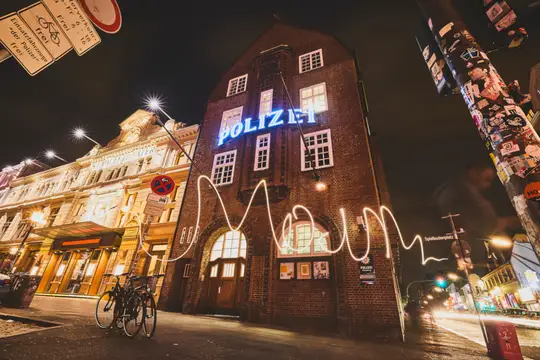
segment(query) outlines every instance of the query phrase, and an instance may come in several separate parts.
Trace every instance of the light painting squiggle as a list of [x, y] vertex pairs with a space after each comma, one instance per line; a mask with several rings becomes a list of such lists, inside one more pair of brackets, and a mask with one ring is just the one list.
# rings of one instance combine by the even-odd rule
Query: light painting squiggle
[[[234, 227], [231, 223], [224, 203], [215, 185], [208, 176], [202, 175], [198, 177], [197, 186], [197, 216], [194, 235], [186, 250], [180, 255], [175, 258], [164, 260], [157, 258], [158, 261], [174, 262], [184, 257], [191, 249], [198, 235], [201, 213], [201, 184], [202, 180], [206, 180], [209, 184], [216, 194], [221, 205], [228, 226], [231, 231], [240, 231], [248, 214], [258, 190], [262, 187], [265, 195], [267, 212], [273, 239], [279, 251], [291, 249], [294, 251], [301, 251], [310, 247], [314, 239], [315, 222], [311, 213], [305, 206], [297, 204], [292, 209], [292, 213], [288, 213], [283, 222], [282, 227], [281, 238], [285, 238], [289, 239], [292, 234], [292, 227], [293, 219], [298, 221], [298, 210], [304, 211], [307, 214], [311, 228], [310, 232], [311, 236], [309, 241], [304, 247], [296, 248], [290, 246], [288, 241], [282, 247], [276, 234], [271, 213], [269, 196], [266, 181], [262, 179], [256, 186], [252, 194], [246, 210], [238, 226]], [[340, 212], [343, 225], [343, 230], [340, 244], [335, 250], [327, 249], [327, 253], [334, 254], [342, 250], [345, 244], [351, 257], [356, 261], [362, 261], [368, 256], [370, 251], [371, 237], [368, 215], [370, 214], [375, 218], [382, 228], [384, 234], [386, 249], [386, 257], [390, 259], [390, 238], [386, 221], [385, 212], [390, 216], [397, 231], [402, 246], [407, 250], [411, 249], [416, 242], [419, 242], [423, 266], [430, 261], [435, 261], [439, 262], [449, 259], [431, 257], [425, 258], [423, 243], [421, 235], [416, 235], [413, 240], [409, 245], [405, 244], [399, 227], [395, 218], [390, 210], [384, 205], [380, 207], [380, 213], [378, 214], [368, 206], [363, 209], [363, 216], [367, 240], [366, 252], [360, 257], [355, 256], [350, 243], [346, 221], [345, 210], [341, 207]], [[140, 246], [148, 256], [153, 256], [147, 251], [143, 245], [141, 220], [138, 215], [135, 215], [138, 221]], [[319, 239], [326, 237], [329, 233], [323, 233]]]

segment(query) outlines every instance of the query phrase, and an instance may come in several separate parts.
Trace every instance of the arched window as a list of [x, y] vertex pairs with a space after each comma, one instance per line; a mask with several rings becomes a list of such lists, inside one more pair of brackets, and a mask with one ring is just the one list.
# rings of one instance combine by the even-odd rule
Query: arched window
[[316, 223], [315, 224], [313, 240], [310, 245], [311, 231], [311, 222], [297, 222], [292, 225], [291, 233], [289, 237], [289, 231], [287, 228], [280, 242], [281, 249], [278, 249], [278, 257], [285, 257], [308, 256], [326, 256], [331, 254], [328, 252], [329, 246], [329, 236], [327, 232], [323, 227]]
[[238, 231], [229, 231], [219, 237], [214, 244], [211, 252], [210, 261], [213, 261], [219, 258], [246, 258], [246, 254], [247, 244], [244, 234]]

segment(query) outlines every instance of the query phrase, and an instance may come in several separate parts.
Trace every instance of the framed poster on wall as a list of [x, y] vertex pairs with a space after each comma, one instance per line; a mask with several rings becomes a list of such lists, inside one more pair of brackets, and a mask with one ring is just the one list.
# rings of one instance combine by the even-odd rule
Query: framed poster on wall
[[281, 279], [285, 280], [294, 279], [294, 264], [293, 262], [290, 262], [286, 263], [280, 263], [280, 279]]
[[298, 262], [297, 265], [297, 278], [300, 279], [311, 279], [312, 277], [311, 264], [310, 262]]
[[313, 270], [314, 268], [313, 277], [315, 279], [329, 279], [330, 277], [329, 266], [329, 262], [327, 261], [319, 261], [313, 263]]

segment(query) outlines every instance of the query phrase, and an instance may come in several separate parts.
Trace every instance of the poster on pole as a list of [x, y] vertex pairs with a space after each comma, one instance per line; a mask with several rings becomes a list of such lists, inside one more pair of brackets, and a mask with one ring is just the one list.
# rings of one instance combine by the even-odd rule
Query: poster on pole
[[59, 26], [42, 3], [38, 2], [18, 11], [18, 14], [55, 59], [58, 60], [72, 49], [71, 45], [65, 35], [60, 31]]
[[42, 2], [53, 16], [64, 34], [69, 40], [71, 44], [79, 56], [81, 56], [101, 42], [101, 40], [96, 30], [76, 0], [65, 0], [61, 1], [55, 0], [42, 0]]
[[0, 18], [0, 42], [32, 77], [54, 62], [53, 57], [32, 31], [20, 17], [16, 13], [12, 13]]

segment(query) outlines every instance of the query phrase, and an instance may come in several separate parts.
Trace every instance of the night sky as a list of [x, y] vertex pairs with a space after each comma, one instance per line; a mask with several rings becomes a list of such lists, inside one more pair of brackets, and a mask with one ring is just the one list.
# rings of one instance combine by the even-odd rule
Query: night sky
[[[73, 51], [35, 77], [30, 77], [14, 59], [0, 63], [0, 118], [2, 122], [0, 166], [16, 164], [26, 157], [37, 157], [47, 148], [56, 149], [59, 155], [71, 161], [84, 155], [93, 145], [89, 142], [72, 142], [69, 131], [76, 126], [85, 126], [90, 136], [105, 144], [119, 133], [118, 124], [142, 105], [142, 98], [148, 94], [162, 94], [166, 100], [166, 111], [177, 120], [190, 124], [199, 123], [203, 116], [209, 93], [225, 71], [257, 37], [276, 21], [274, 14], [287, 23], [314, 28], [334, 35], [348, 47], [357, 51], [366, 87], [370, 110], [369, 121], [381, 149], [394, 209], [405, 233], [412, 239], [413, 232], [429, 232], [429, 228], [422, 229], [422, 215], [429, 207], [431, 194], [436, 186], [462, 169], [466, 158], [487, 158], [487, 154], [461, 96], [441, 98], [438, 94], [414, 39], [420, 16], [415, 1], [366, 0], [331, 8], [332, 1], [320, 5], [314, 2], [286, 1], [236, 3], [226, 2], [208, 2], [119, 0], [124, 22], [119, 34], [111, 35], [99, 32], [103, 42], [80, 58]], [[540, 60], [540, 27], [537, 20], [536, 28], [529, 27], [530, 38], [521, 49], [489, 55], [506, 82], [516, 79], [528, 90], [529, 69]], [[419, 250], [402, 254], [405, 282], [422, 275]], [[498, 185], [491, 192], [500, 213], [509, 213], [510, 207], [502, 186]], [[0, 16], [34, 3], [28, 0], [1, 0]], [[433, 245], [427, 245], [427, 253], [436, 251]]]

